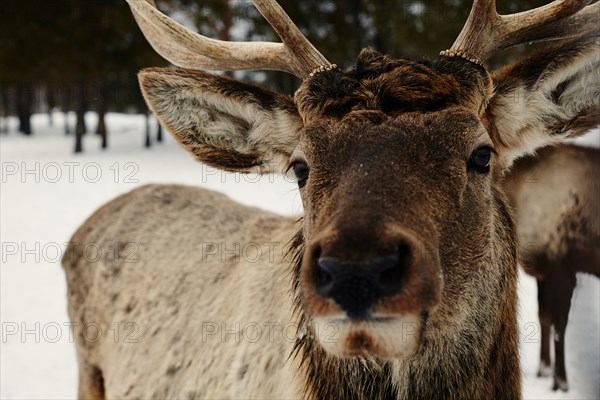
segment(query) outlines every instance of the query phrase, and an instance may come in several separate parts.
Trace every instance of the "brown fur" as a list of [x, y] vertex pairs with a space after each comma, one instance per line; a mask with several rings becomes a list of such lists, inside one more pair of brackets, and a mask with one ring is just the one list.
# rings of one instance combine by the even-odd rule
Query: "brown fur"
[[319, 74], [305, 83], [297, 93], [295, 97], [304, 119], [309, 120], [314, 113], [317, 118], [324, 116], [345, 117], [349, 112], [361, 110], [374, 110], [379, 111], [392, 118], [408, 112], [433, 111], [444, 109], [454, 105], [479, 105], [482, 98], [486, 98], [491, 92], [491, 83], [484, 69], [474, 64], [467, 63], [459, 57], [442, 58], [434, 62], [395, 59], [365, 48], [359, 55], [355, 69], [346, 74], [341, 74], [337, 71], [331, 71]]
[[[300, 190], [305, 212], [301, 228], [290, 245], [290, 258], [279, 256], [250, 265], [242, 260], [202, 259], [196, 245], [204, 240], [232, 244], [292, 236], [291, 221], [239, 205], [213, 193], [191, 188], [157, 186], [140, 189], [110, 204], [105, 218], [94, 217], [84, 225], [85, 239], [100, 242], [140, 242], [141, 265], [120, 267], [105, 261], [91, 268], [82, 258], [66, 264], [70, 290], [77, 293], [80, 286], [90, 288], [87, 293], [69, 298], [71, 319], [95, 318], [107, 323], [133, 319], [148, 333], [139, 347], [104, 342], [90, 346], [78, 342], [82, 360], [102, 370], [107, 397], [225, 397], [338, 399], [446, 399], [521, 398], [516, 311], [517, 250], [515, 229], [508, 203], [501, 189], [500, 177], [515, 157], [573, 133], [552, 136], [551, 125], [589, 113], [590, 105], [598, 107], [597, 85], [581, 86], [595, 75], [597, 48], [587, 35], [563, 44], [565, 53], [578, 48], [578, 55], [564, 57], [536, 74], [539, 87], [533, 89], [528, 79], [512, 79], [508, 71], [492, 77], [484, 68], [459, 57], [442, 57], [434, 62], [393, 59], [370, 50], [361, 52], [355, 70], [322, 72], [305, 81], [294, 96], [294, 108], [287, 98], [226, 78], [184, 70], [154, 69], [140, 73], [140, 83], [148, 104], [181, 144], [199, 159], [228, 170], [267, 172], [272, 165], [287, 171], [291, 160], [305, 162], [311, 172]], [[314, 283], [320, 257], [330, 257], [351, 265], [368, 265], [372, 260], [392, 254], [403, 260], [399, 293], [378, 299], [365, 319], [349, 319], [335, 300], [318, 295]], [[198, 343], [202, 322], [268, 321], [293, 322], [298, 327], [295, 341]], [[561, 97], [559, 104], [553, 103], [555, 118], [548, 119], [545, 109], [529, 109], [510, 100], [515, 90], [526, 90], [528, 96]], [[484, 145], [497, 149], [488, 171], [471, 166], [471, 155]], [[519, 114], [515, 125], [499, 118]], [[334, 328], [333, 342], [325, 336], [328, 327]]]

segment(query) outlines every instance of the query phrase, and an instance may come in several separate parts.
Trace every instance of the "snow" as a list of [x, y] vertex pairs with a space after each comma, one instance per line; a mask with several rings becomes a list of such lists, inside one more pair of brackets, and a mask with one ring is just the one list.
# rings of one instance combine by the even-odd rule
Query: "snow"
[[[49, 127], [47, 115], [35, 115], [33, 119], [34, 136], [28, 137], [15, 133], [17, 120], [8, 118], [10, 133], [0, 135], [1, 184], [0, 197], [0, 233], [2, 249], [0, 275], [0, 318], [2, 326], [0, 349], [0, 399], [68, 399], [76, 397], [77, 367], [66, 308], [66, 286], [63, 271], [58, 261], [72, 233], [99, 206], [118, 195], [145, 183], [178, 183], [201, 186], [224, 192], [237, 201], [287, 215], [297, 215], [302, 211], [301, 202], [294, 183], [279, 176], [255, 177], [220, 172], [197, 163], [166, 134], [164, 144], [154, 144], [151, 149], [143, 148], [145, 117], [140, 115], [109, 114], [107, 120], [110, 150], [102, 152], [97, 135], [87, 134], [84, 138], [84, 154], [72, 154], [74, 138], [62, 132], [63, 114], [54, 113], [54, 126]], [[521, 352], [525, 399], [596, 399], [600, 397], [599, 379], [600, 375], [600, 287], [598, 279], [579, 275], [566, 337], [567, 370], [571, 387], [568, 393], [550, 391], [551, 378], [536, 378], [539, 355], [539, 332], [535, 279], [522, 274], [520, 278], [520, 304]], [[597, 133], [585, 139], [587, 143], [598, 147]], [[86, 117], [88, 126], [95, 126], [96, 115], [89, 113]]]

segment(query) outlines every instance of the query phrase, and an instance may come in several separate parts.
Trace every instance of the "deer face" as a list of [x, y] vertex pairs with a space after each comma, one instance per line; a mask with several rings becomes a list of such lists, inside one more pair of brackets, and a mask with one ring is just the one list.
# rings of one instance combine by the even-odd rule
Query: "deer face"
[[[336, 72], [324, 73], [306, 82], [296, 95], [305, 123], [290, 159], [290, 167], [296, 175], [305, 210], [304, 223], [305, 247], [300, 275], [303, 308], [314, 319], [318, 338], [329, 338], [320, 342], [330, 352], [340, 356], [373, 354], [385, 358], [403, 356], [415, 350], [424, 332], [426, 320], [435, 316], [446, 290], [452, 292], [473, 280], [468, 270], [494, 268], [489, 264], [494, 210], [492, 183], [497, 161], [493, 159], [493, 141], [480, 120], [481, 111], [485, 109], [489, 79], [485, 71], [462, 60], [430, 65], [390, 59], [367, 49], [361, 53], [356, 70], [346, 75]], [[464, 87], [452, 74], [452, 68], [472, 78]], [[334, 339], [325, 332], [332, 329], [337, 333]], [[443, 93], [449, 86], [453, 91], [450, 96]], [[339, 101], [331, 100], [332, 90]]]
[[[225, 170], [263, 173], [286, 170], [295, 173], [305, 209], [301, 261], [295, 268], [296, 299], [323, 348], [335, 356], [373, 355], [385, 359], [407, 357], [428, 350], [445, 348], [492, 337], [505, 326], [515, 327], [516, 245], [511, 216], [498, 186], [499, 177], [515, 158], [538, 147], [580, 134], [598, 125], [600, 89], [597, 78], [600, 54], [597, 50], [597, 30], [582, 34], [491, 76], [471, 54], [484, 60], [496, 51], [524, 41], [577, 34], [575, 26], [595, 27], [600, 2], [584, 8], [586, 1], [562, 1], [516, 16], [497, 16], [493, 2], [478, 0], [464, 29], [451, 50], [432, 63], [390, 58], [369, 50], [362, 52], [354, 69], [345, 73], [334, 68], [306, 41], [275, 2], [255, 2], [263, 14], [272, 23], [285, 44], [253, 48], [253, 44], [217, 44], [196, 36], [155, 11], [148, 2], [132, 2], [133, 13], [154, 47], [174, 63], [199, 68], [212, 67], [230, 69], [258, 65], [291, 72], [305, 79], [293, 99], [226, 78], [192, 70], [150, 69], [139, 74], [143, 93], [153, 111], [179, 142], [199, 160]], [[160, 35], [194, 38], [193, 46], [167, 46]], [[204, 47], [208, 54], [190, 59], [192, 50]], [[530, 21], [537, 29], [523, 29], [519, 21]], [[222, 56], [240, 50], [240, 60]]]

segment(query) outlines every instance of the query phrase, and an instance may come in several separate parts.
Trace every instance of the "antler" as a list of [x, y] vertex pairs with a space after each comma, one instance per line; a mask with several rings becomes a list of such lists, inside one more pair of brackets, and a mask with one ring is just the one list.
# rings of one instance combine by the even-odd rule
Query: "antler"
[[175, 65], [189, 69], [234, 70], [253, 70], [260, 69], [285, 71], [304, 79], [316, 71], [331, 69], [335, 67], [310, 43], [275, 0], [253, 0], [254, 5], [270, 24], [284, 43], [258, 42], [229, 42], [211, 39], [191, 31], [157, 10], [154, 0], [127, 0], [137, 22], [148, 41], [160, 55]]
[[497, 15], [495, 0], [474, 0], [471, 12], [465, 25], [450, 50], [442, 53], [450, 55], [457, 54], [482, 62], [486, 60], [499, 51], [522, 43], [556, 39], [572, 36], [594, 26], [597, 27], [600, 20], [600, 2], [586, 7], [590, 0], [557, 0], [544, 6], [527, 11], [508, 15]]

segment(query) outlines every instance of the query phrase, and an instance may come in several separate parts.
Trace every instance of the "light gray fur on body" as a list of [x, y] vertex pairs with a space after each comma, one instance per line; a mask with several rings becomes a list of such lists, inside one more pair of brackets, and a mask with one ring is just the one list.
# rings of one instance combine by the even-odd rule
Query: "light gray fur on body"
[[[206, 190], [178, 185], [152, 185], [139, 188], [108, 203], [89, 219], [73, 237], [72, 242], [80, 246], [91, 243], [99, 244], [106, 255], [96, 262], [90, 262], [85, 255], [73, 253], [72, 259], [64, 261], [70, 288], [69, 313], [72, 321], [87, 327], [86, 331], [75, 329], [80, 364], [101, 367], [107, 398], [131, 399], [170, 398], [193, 399], [218, 398], [298, 398], [300, 393], [291, 376], [293, 359], [289, 359], [296, 331], [292, 316], [292, 303], [289, 293], [290, 263], [283, 261], [284, 248], [296, 229], [292, 220], [253, 208], [240, 206], [221, 194]], [[94, 323], [101, 327], [102, 336], [95, 341]], [[113, 251], [116, 245], [122, 253], [118, 258]]]

